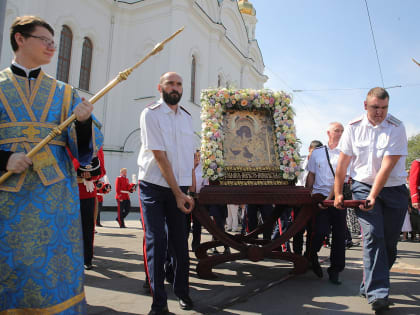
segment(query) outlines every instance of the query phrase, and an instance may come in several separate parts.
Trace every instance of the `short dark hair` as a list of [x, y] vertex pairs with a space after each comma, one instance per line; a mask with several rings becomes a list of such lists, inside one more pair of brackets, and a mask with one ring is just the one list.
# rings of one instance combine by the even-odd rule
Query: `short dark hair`
[[314, 140], [311, 142], [309, 147], [313, 149], [323, 146], [322, 142], [318, 140]]
[[387, 91], [384, 88], [380, 87], [375, 87], [370, 90], [367, 95], [369, 97], [377, 97], [377, 98], [382, 100], [389, 99], [389, 95]]
[[35, 16], [20, 16], [15, 19], [10, 28], [10, 40], [13, 51], [16, 52], [19, 48], [17, 43], [15, 39], [15, 34], [18, 33], [22, 34], [22, 36], [27, 37], [34, 31], [37, 26], [44, 27], [54, 36], [54, 31], [52, 27], [44, 20], [39, 17]]

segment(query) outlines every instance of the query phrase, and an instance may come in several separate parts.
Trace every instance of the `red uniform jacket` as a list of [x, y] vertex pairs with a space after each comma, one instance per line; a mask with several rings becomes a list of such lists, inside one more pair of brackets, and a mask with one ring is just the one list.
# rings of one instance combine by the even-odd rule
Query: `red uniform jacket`
[[115, 186], [116, 192], [116, 196], [114, 197], [118, 200], [126, 200], [130, 199], [128, 191], [129, 193], [130, 189], [130, 185], [129, 181], [127, 177], [120, 176], [116, 178]]
[[409, 178], [409, 182], [410, 192], [412, 203], [419, 203], [420, 182], [420, 159], [417, 159], [412, 162], [410, 170]]
[[[78, 176], [77, 178], [79, 190], [79, 199], [85, 199], [94, 198], [97, 196], [96, 187], [97, 186], [93, 186], [93, 190], [90, 192], [88, 192], [82, 178]], [[98, 151], [97, 156], [98, 157], [100, 164], [101, 175], [91, 177], [91, 178], [88, 180], [93, 182], [104, 176], [106, 173], [104, 163], [104, 156], [102, 148]], [[76, 171], [80, 166], [80, 164], [78, 160], [72, 156], [71, 155], [72, 161]]]

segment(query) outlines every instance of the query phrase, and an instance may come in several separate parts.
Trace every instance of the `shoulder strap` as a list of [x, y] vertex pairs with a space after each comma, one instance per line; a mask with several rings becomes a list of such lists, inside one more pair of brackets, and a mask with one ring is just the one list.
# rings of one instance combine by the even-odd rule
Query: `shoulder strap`
[[328, 151], [327, 146], [324, 146], [327, 158], [328, 163], [330, 167], [331, 171], [333, 175], [333, 177], [335, 177], [335, 173], [331, 164]]

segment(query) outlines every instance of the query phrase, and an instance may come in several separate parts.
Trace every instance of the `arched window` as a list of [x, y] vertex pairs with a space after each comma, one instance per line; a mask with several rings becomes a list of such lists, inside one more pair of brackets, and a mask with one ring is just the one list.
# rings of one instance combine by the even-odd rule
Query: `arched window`
[[190, 101], [194, 103], [195, 103], [196, 82], [196, 60], [195, 56], [192, 56], [191, 69], [191, 88]]
[[90, 76], [91, 70], [92, 55], [93, 47], [91, 40], [89, 38], [85, 37], [84, 39], [82, 51], [81, 66], [80, 71], [79, 84], [79, 88], [84, 90], [89, 91]]
[[57, 79], [68, 83], [70, 66], [71, 53], [72, 43], [72, 39], [73, 37], [72, 32], [68, 26], [64, 25], [61, 31], [59, 51], [57, 69]]

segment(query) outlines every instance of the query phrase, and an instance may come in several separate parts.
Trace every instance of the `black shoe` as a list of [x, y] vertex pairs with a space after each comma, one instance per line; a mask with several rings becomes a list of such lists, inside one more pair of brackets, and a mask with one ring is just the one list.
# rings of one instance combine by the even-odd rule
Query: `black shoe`
[[352, 241], [348, 241], [348, 243], [347, 241], [345, 246], [348, 250], [349, 249], [354, 246], [353, 242]]
[[339, 281], [339, 274], [340, 273], [331, 271], [328, 269], [327, 271], [329, 276], [329, 280], [332, 284], [339, 285], [341, 284], [341, 281]]
[[179, 304], [181, 309], [184, 310], [191, 310], [193, 307], [193, 302], [189, 296], [185, 296], [187, 297], [179, 298]]
[[323, 276], [323, 272], [318, 260], [318, 256], [316, 255], [315, 254], [311, 261], [312, 269], [316, 276], [320, 278], [324, 277]]
[[214, 248], [213, 250], [213, 254], [219, 254], [218, 250], [216, 249], [218, 248]]
[[223, 254], [228, 255], [226, 254], [231, 254], [230, 248], [228, 247], [227, 246], [224, 250]]
[[97, 223], [96, 226], [98, 227], [102, 227], [104, 226], [100, 223]]
[[152, 308], [148, 314], [149, 315], [164, 315], [169, 314], [169, 311], [167, 306], [166, 306], [162, 308]]
[[92, 264], [85, 264], [84, 267], [85, 270], [89, 270], [93, 269], [93, 268]]
[[378, 298], [373, 301], [371, 307], [372, 305], [372, 310], [375, 310], [373, 311], [378, 312], [389, 309], [390, 302], [389, 301], [387, 298]]
[[121, 229], [122, 225], [118, 219], [117, 217], [116, 219], [115, 219], [120, 227]]

